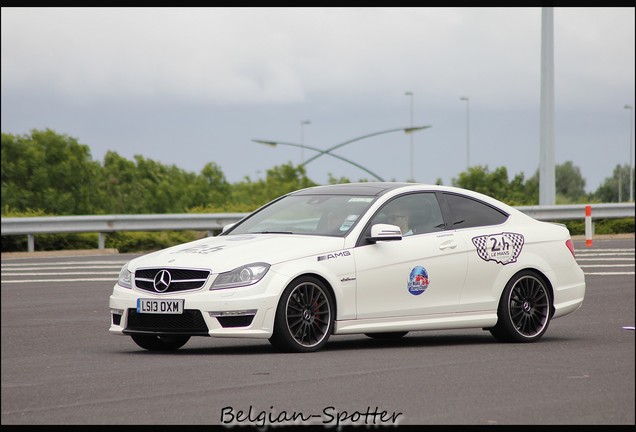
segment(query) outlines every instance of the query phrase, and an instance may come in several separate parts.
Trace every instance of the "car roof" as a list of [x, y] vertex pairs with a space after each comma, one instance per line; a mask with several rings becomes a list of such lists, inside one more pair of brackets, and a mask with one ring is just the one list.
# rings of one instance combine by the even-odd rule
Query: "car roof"
[[377, 196], [381, 195], [391, 190], [407, 186], [414, 186], [414, 183], [400, 182], [361, 182], [357, 183], [349, 183], [329, 185], [311, 187], [290, 193], [290, 195], [313, 195], [317, 194], [340, 195]]
[[302, 196], [300, 195], [315, 195], [319, 194], [330, 195], [380, 196], [397, 189], [405, 189], [405, 191], [415, 191], [425, 189], [429, 191], [435, 191], [455, 194], [459, 193], [472, 198], [477, 199], [494, 206], [509, 214], [514, 213], [524, 214], [504, 202], [478, 192], [459, 187], [406, 182], [359, 182], [357, 183], [348, 183], [329, 185], [311, 187], [292, 192], [286, 195]]

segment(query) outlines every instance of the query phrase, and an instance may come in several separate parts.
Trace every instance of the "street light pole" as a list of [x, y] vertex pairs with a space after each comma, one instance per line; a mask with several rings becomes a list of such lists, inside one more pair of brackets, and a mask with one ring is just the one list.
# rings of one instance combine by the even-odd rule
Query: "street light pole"
[[[413, 134], [410, 134], [410, 176], [409, 180], [414, 182], [414, 171], [413, 166], [414, 162], [413, 151]], [[406, 96], [410, 96], [410, 122], [409, 124], [412, 129], [413, 125], [413, 108], [414, 92], [408, 91], [404, 93]]]
[[373, 176], [379, 181], [384, 181], [382, 178], [368, 169], [350, 160], [338, 155], [331, 153], [334, 150], [354, 142], [374, 136], [399, 131], [403, 131], [408, 134], [432, 127], [430, 126], [414, 126], [416, 127], [398, 128], [385, 130], [368, 134], [348, 140], [324, 150], [299, 144], [267, 140], [260, 140], [254, 139], [251, 141], [258, 143], [268, 145], [274, 147], [279, 144], [297, 147], [304, 147], [319, 153], [313, 156], [303, 163], [301, 166], [305, 166], [317, 158], [323, 155], [329, 155], [348, 163], [361, 169]]
[[540, 70], [541, 74], [540, 85], [540, 144], [539, 187], [539, 205], [554, 205], [556, 193], [555, 174], [555, 145], [554, 122], [554, 20], [552, 7], [541, 7], [541, 65]]
[[309, 164], [312, 161], [324, 154], [328, 154], [332, 155], [332, 151], [349, 144], [364, 139], [378, 135], [383, 134], [399, 131], [403, 131], [407, 134], [411, 134], [420, 130], [429, 128], [432, 126], [414, 126], [416, 127], [399, 128], [391, 129], [372, 133], [368, 134], [348, 140], [342, 143], [336, 145], [329, 148], [317, 155], [315, 155], [308, 159], [304, 164], [305, 165]]
[[313, 147], [300, 145], [300, 144], [284, 142], [276, 141], [258, 140], [254, 139], [251, 141], [261, 144], [267, 145], [272, 147], [276, 147], [278, 145], [282, 145], [298, 147], [302, 147], [319, 152], [319, 155], [326, 154], [341, 160], [359, 168], [363, 170], [368, 173], [374, 177], [379, 181], [384, 182], [384, 179], [379, 176], [373, 172], [362, 166], [350, 160], [338, 155], [330, 153], [326, 151]]
[[304, 164], [304, 126], [307, 125], [311, 124], [311, 122], [307, 120], [306, 121], [302, 121], [300, 124], [301, 132], [301, 165]]
[[633, 183], [634, 185], [633, 176], [633, 170], [634, 172], [633, 162], [634, 162], [632, 149], [633, 145], [633, 137], [634, 119], [633, 106], [629, 105], [625, 105], [624, 108], [630, 110], [630, 135], [629, 148], [630, 170], [630, 192], [629, 201], [632, 202], [634, 201], [633, 190]]
[[467, 171], [469, 170], [470, 164], [469, 141], [470, 133], [469, 110], [469, 98], [467, 97], [460, 97], [460, 100], [465, 101], [466, 101], [466, 163]]

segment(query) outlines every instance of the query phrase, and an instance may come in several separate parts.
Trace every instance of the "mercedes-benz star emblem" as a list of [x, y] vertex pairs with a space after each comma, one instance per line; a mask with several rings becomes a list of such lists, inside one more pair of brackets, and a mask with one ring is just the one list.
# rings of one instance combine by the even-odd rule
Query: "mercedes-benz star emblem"
[[160, 270], [156, 275], [153, 282], [155, 291], [160, 292], [165, 292], [168, 288], [171, 282], [171, 277], [170, 273], [166, 270]]

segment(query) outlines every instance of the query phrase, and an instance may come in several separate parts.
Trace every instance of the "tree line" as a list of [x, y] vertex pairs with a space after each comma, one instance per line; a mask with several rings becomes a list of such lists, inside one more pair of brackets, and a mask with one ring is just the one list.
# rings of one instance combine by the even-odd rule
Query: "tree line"
[[[137, 214], [204, 212], [248, 212], [287, 192], [318, 184], [308, 178], [303, 167], [289, 163], [267, 169], [265, 179], [252, 179], [248, 176], [235, 183], [228, 182], [220, 166], [212, 161], [207, 163], [199, 173], [188, 172], [173, 165], [166, 165], [139, 155], [129, 160], [112, 151], [106, 152], [103, 162], [92, 160], [89, 146], [79, 143], [76, 138], [47, 129], [33, 130], [27, 135], [1, 134], [1, 207], [3, 216], [42, 215]], [[539, 197], [539, 171], [526, 180], [522, 172], [510, 179], [506, 167], [499, 167], [492, 171], [486, 166], [474, 166], [452, 179], [452, 185], [484, 193], [512, 205], [537, 205]], [[629, 197], [629, 165], [617, 166], [595, 192], [585, 193], [585, 181], [578, 168], [569, 161], [555, 167], [557, 204], [597, 202], [617, 202], [620, 194], [624, 201]], [[345, 177], [336, 178], [329, 174], [329, 183], [342, 183], [351, 181]]]

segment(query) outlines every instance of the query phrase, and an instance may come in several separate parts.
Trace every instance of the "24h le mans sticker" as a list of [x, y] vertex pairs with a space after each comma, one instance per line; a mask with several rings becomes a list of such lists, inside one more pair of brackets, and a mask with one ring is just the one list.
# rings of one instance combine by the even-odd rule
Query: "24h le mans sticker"
[[524, 237], [521, 233], [503, 232], [501, 233], [474, 237], [472, 241], [476, 248], [478, 256], [485, 261], [494, 261], [503, 265], [516, 262], [520, 254], [524, 244]]

